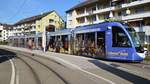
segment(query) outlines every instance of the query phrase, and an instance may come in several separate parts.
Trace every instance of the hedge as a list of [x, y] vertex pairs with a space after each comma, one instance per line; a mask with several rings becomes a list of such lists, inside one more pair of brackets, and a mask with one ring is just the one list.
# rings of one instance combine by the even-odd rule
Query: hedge
[[6, 41], [0, 41], [0, 45], [7, 45], [9, 43]]

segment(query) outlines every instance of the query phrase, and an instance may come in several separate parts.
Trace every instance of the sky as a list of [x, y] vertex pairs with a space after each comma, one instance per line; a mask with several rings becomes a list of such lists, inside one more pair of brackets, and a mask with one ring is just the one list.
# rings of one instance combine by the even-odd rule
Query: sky
[[0, 23], [2, 23], [13, 24], [22, 19], [25, 18], [40, 14], [48, 11], [55, 10], [64, 20], [66, 19], [66, 15], [65, 11], [66, 11], [77, 4], [82, 2], [83, 1], [85, 0], [1, 0], [0, 7]]

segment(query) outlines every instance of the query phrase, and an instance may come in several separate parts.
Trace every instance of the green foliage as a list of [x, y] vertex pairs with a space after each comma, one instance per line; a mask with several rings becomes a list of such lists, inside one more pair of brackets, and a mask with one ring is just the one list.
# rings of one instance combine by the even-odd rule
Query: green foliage
[[105, 21], [110, 22], [124, 22], [122, 20], [110, 18], [111, 19], [105, 19]]
[[9, 43], [6, 41], [0, 41], [0, 45], [7, 45]]
[[150, 44], [145, 44], [144, 47], [148, 49], [150, 52]]

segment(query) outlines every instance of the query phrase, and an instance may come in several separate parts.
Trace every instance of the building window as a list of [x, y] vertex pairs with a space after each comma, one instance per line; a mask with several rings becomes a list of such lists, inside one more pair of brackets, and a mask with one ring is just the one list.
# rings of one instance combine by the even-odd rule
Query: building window
[[72, 20], [69, 20], [69, 25], [71, 25], [72, 24]]
[[38, 28], [40, 28], [40, 25], [38, 25]]
[[136, 13], [143, 13], [144, 11], [144, 7], [140, 7], [136, 9]]
[[92, 15], [92, 20], [94, 21], [98, 20], [96, 18], [96, 15], [94, 15], [93, 17]]
[[68, 15], [70, 18], [72, 16], [72, 12], [69, 12]]
[[94, 6], [90, 9], [92, 9], [92, 11], [96, 11], [96, 6]]
[[92, 6], [92, 7], [87, 8], [86, 12], [87, 10], [87, 14], [88, 13], [92, 14], [95, 10], [96, 12], [96, 6]]
[[85, 18], [81, 18], [77, 19], [78, 21], [78, 23], [85, 23]]
[[53, 23], [55, 21], [53, 19], [49, 19], [49, 23]]
[[84, 8], [79, 9], [77, 10], [77, 14], [80, 15], [85, 13]]
[[99, 20], [104, 20], [104, 15], [99, 15]]
[[109, 18], [109, 14], [105, 14], [104, 17], [104, 19], [108, 19]]
[[96, 16], [97, 15], [95, 15], [87, 17], [88, 22], [92, 22], [97, 21]]

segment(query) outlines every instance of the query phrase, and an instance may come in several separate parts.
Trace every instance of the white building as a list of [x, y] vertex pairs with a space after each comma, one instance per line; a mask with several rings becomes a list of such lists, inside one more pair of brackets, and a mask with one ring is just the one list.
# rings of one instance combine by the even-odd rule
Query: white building
[[[67, 11], [66, 10], [67, 16], [67, 28], [74, 28], [79, 26], [83, 26], [91, 24], [95, 24], [103, 22], [107, 19], [111, 18], [120, 20], [128, 22], [140, 35], [142, 41], [146, 40], [146, 42], [148, 42], [150, 38], [150, 0], [87, 0], [83, 2], [79, 4], [78, 4]], [[146, 34], [146, 38], [142, 38], [145, 36]]]
[[12, 30], [12, 26], [7, 24], [1, 24], [0, 22], [0, 41], [4, 41], [8, 40], [8, 37], [12, 35], [10, 35], [11, 33], [10, 29], [11, 30]]

